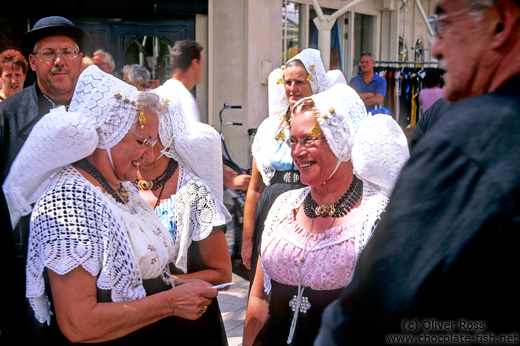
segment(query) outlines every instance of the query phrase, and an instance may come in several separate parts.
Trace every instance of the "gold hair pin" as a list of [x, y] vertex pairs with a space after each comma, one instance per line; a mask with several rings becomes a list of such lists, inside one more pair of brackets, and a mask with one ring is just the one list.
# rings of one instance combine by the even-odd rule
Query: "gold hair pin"
[[315, 138], [322, 138], [323, 136], [323, 134], [319, 126], [320, 125], [315, 124], [312, 128], [310, 132], [310, 135]]
[[143, 129], [146, 123], [146, 118], [143, 110], [141, 108], [140, 112], [138, 120], [139, 120], [139, 124], [141, 125], [141, 129]]
[[142, 98], [138, 98], [138, 105], [137, 110], [139, 110], [140, 111], [138, 121], [139, 119], [139, 124], [141, 125], [141, 129], [144, 129], [144, 127], [146, 123], [146, 119], [144, 111], [142, 107], [142, 103], [139, 101], [143, 101], [143, 99]]

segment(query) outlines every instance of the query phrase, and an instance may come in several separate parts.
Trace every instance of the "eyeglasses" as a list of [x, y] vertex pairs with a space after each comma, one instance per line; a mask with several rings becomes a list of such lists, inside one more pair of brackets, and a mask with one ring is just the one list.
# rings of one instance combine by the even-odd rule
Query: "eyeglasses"
[[45, 49], [35, 52], [34, 55], [39, 54], [41, 58], [45, 61], [51, 61], [55, 60], [57, 54], [59, 53], [63, 59], [71, 60], [76, 58], [78, 52], [75, 50], [66, 48], [61, 51], [57, 51], [50, 49]]
[[320, 137], [320, 138], [308, 136], [300, 139], [299, 140], [295, 138], [289, 138], [286, 142], [287, 144], [291, 150], [295, 150], [296, 147], [299, 142], [304, 148], [311, 148], [315, 146], [314, 141], [322, 139], [324, 139], [324, 137]]
[[149, 139], [142, 136], [138, 134], [133, 131], [128, 131], [131, 133], [141, 138], [142, 140], [142, 142], [137, 141], [141, 144], [141, 145], [144, 149], [147, 145], [151, 145], [152, 147], [157, 143], [158, 139]]
[[440, 16], [436, 15], [432, 16], [428, 21], [436, 37], [441, 38], [445, 30], [445, 25], [447, 24], [446, 19], [448, 18], [457, 16], [466, 12], [468, 12], [472, 9], [468, 8], [465, 8], [465, 9], [449, 14], [444, 15]]

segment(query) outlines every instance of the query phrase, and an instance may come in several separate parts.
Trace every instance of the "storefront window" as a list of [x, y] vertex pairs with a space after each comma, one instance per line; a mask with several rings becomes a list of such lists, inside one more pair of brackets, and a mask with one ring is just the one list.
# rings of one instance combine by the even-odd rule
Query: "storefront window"
[[[318, 30], [313, 21], [317, 16], [313, 6], [309, 6], [309, 10], [308, 19], [306, 19], [306, 9], [308, 5], [300, 4], [296, 2], [284, 0], [282, 13], [283, 47], [283, 61], [286, 61], [293, 57], [306, 47], [308, 41], [308, 47], [318, 49]], [[342, 69], [342, 60], [341, 37], [337, 20], [331, 31], [330, 69]], [[324, 15], [332, 15], [336, 10], [326, 9], [322, 9]], [[308, 37], [304, 37], [308, 33]]]
[[300, 26], [303, 24], [302, 17], [304, 14], [302, 10], [303, 5], [289, 1], [283, 1], [282, 21], [283, 39], [282, 47], [283, 53], [282, 60], [285, 62], [297, 54], [302, 48], [302, 41], [300, 36], [302, 31]]
[[171, 76], [171, 70], [169, 62], [169, 55], [172, 45], [166, 41], [154, 36], [144, 36], [137, 39], [129, 46], [125, 52], [124, 61], [124, 65], [138, 64], [147, 68], [151, 74], [149, 85], [149, 87], [157, 87], [165, 81]]
[[359, 66], [361, 55], [364, 53], [372, 53], [375, 57], [375, 40], [376, 36], [375, 29], [375, 18], [374, 16], [356, 13], [354, 17], [354, 51], [353, 74], [354, 76], [359, 74]]
[[407, 45], [405, 40], [401, 35], [399, 38], [399, 61], [408, 61], [408, 50]]
[[424, 55], [424, 44], [422, 39], [420, 38], [416, 41], [415, 48], [415, 61], [424, 61], [425, 56]]
[[[337, 19], [331, 30], [331, 38], [330, 59], [330, 63], [329, 70], [337, 69], [342, 70], [342, 59], [341, 40], [339, 30], [338, 21]], [[309, 47], [312, 48], [318, 49], [318, 30], [314, 22], [314, 18], [316, 18], [317, 14], [311, 5], [309, 16]], [[334, 14], [335, 10], [321, 8], [324, 15], [329, 15]]]

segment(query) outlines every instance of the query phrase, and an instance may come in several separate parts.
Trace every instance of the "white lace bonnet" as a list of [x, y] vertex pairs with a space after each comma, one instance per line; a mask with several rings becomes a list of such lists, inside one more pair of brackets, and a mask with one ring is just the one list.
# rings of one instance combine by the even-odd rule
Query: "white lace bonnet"
[[31, 213], [33, 205], [46, 187], [50, 177], [60, 168], [84, 158], [93, 153], [96, 148], [109, 149], [118, 143], [137, 122], [140, 92], [134, 87], [102, 71], [98, 67], [93, 65], [84, 70], [78, 80], [75, 91], [68, 110], [63, 106], [52, 110], [35, 125], [15, 160], [3, 185], [13, 226], [17, 224], [20, 218]]
[[338, 159], [338, 163], [351, 160], [354, 172], [357, 176], [379, 190], [388, 197], [403, 166], [409, 157], [409, 152], [407, 140], [401, 128], [389, 115], [379, 114], [367, 117], [366, 108], [359, 96], [350, 86], [340, 83], [323, 92], [298, 101], [295, 108], [307, 99], [312, 99], [315, 104], [315, 110], [317, 121], [333, 153]]
[[[319, 50], [309, 48], [303, 50], [298, 54], [287, 61], [287, 64], [294, 60], [300, 60], [303, 64], [308, 74], [308, 80], [314, 95], [323, 91], [338, 83], [348, 84], [347, 83], [343, 74], [340, 70], [331, 70], [326, 73], [322, 62]], [[286, 111], [289, 105], [285, 95], [283, 76], [285, 65], [272, 71], [269, 76], [268, 85], [269, 116], [277, 115]]]
[[184, 113], [179, 98], [167, 101], [169, 111], [162, 117], [159, 123], [159, 137], [164, 147], [162, 154], [179, 162], [184, 166], [188, 168], [208, 185], [217, 198], [222, 202], [223, 200], [223, 174], [221, 141], [218, 132], [210, 125], [199, 122], [188, 121]]

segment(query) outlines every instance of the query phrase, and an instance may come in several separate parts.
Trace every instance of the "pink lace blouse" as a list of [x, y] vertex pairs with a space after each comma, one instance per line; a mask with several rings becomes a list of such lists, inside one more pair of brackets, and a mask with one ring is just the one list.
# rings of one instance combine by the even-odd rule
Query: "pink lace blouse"
[[[355, 240], [357, 232], [361, 227], [359, 218], [332, 228], [321, 234], [312, 234], [299, 226], [291, 211], [277, 227], [281, 227], [263, 248], [261, 260], [264, 273], [264, 281], [271, 279], [283, 284], [297, 286], [300, 279], [300, 267], [301, 265], [302, 285], [316, 290], [332, 290], [346, 286], [350, 280], [354, 267], [356, 259]], [[301, 263], [301, 257], [305, 257], [305, 262]], [[271, 285], [266, 282], [267, 288]]]

